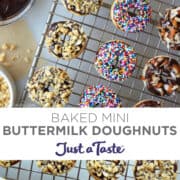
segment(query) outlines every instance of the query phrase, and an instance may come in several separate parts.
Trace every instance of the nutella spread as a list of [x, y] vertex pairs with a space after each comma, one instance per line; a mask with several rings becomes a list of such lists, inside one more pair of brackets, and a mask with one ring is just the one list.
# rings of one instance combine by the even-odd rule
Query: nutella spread
[[5, 20], [11, 18], [15, 16], [23, 11], [30, 1], [31, 0], [0, 0], [0, 20]]

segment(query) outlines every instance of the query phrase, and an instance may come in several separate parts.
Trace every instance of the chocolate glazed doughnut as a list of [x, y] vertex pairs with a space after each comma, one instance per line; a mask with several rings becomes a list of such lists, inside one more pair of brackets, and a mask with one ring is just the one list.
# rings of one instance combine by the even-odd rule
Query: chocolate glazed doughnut
[[170, 95], [175, 94], [175, 91], [179, 91], [180, 85], [180, 67], [179, 63], [175, 60], [169, 57], [165, 56], [156, 56], [148, 61], [145, 65], [144, 69], [143, 70], [142, 77], [141, 77], [145, 84], [148, 90], [156, 95], [162, 96], [166, 95]]
[[0, 20], [5, 20], [12, 17], [13, 16], [14, 16], [19, 13], [27, 6], [30, 1], [31, 0], [0, 0]]
[[165, 13], [165, 16], [161, 15], [163, 16], [161, 17], [158, 29], [159, 29], [159, 34], [164, 44], [166, 44], [168, 49], [171, 48], [175, 50], [180, 50], [180, 7], [176, 7], [178, 8], [167, 9]]

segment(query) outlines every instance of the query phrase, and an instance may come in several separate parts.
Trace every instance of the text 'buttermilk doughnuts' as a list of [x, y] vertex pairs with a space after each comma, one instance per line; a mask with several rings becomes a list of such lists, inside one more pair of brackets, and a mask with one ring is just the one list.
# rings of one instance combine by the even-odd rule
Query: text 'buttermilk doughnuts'
[[52, 24], [49, 29], [46, 36], [46, 40], [45, 43], [50, 52], [58, 58], [61, 58], [65, 60], [69, 60], [77, 58], [83, 51], [85, 49], [87, 42], [87, 37], [81, 25], [75, 22], [69, 21], [64, 21], [60, 22], [57, 22]]

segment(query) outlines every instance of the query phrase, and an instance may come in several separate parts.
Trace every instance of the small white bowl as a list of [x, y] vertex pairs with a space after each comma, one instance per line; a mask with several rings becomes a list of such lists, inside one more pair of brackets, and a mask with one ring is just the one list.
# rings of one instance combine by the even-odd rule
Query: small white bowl
[[0, 77], [3, 77], [7, 84], [8, 84], [10, 96], [10, 101], [8, 106], [7, 107], [9, 108], [14, 106], [15, 105], [16, 97], [16, 88], [15, 83], [12, 77], [9, 73], [4, 67], [0, 66]]

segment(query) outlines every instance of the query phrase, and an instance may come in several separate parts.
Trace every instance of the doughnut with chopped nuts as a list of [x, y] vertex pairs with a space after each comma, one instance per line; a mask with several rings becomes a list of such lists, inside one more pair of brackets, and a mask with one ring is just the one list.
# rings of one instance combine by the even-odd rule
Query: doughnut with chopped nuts
[[67, 10], [77, 15], [87, 15], [92, 13], [96, 13], [102, 4], [103, 2], [103, 0], [82, 0], [84, 1], [80, 0], [62, 0], [63, 3]]
[[56, 176], [59, 175], [66, 173], [72, 168], [75, 166], [76, 161], [74, 160], [59, 160], [55, 161], [45, 160], [39, 160], [37, 161], [37, 165], [40, 169], [41, 167], [42, 172], [45, 173], [51, 174]]
[[61, 58], [65, 60], [69, 60], [77, 58], [83, 51], [85, 49], [87, 42], [87, 37], [81, 25], [75, 22], [69, 21], [64, 21], [60, 22], [57, 22], [52, 24], [49, 29], [46, 36], [46, 40], [45, 43], [50, 52], [58, 58]]
[[19, 163], [19, 160], [0, 160], [0, 166], [7, 168], [16, 164]]
[[177, 162], [175, 161], [169, 161], [151, 160], [141, 161], [143, 160], [139, 160], [135, 162], [134, 174], [135, 180], [176, 180], [177, 164]]
[[96, 180], [116, 180], [125, 172], [126, 166], [126, 162], [121, 160], [102, 161], [96, 160], [88, 160], [87, 163], [87, 168], [91, 176]]
[[162, 107], [162, 103], [160, 101], [150, 100], [146, 99], [148, 100], [144, 100], [137, 102], [139, 103], [136, 103], [134, 107], [142, 108], [147, 107]]
[[29, 95], [32, 101], [43, 107], [62, 107], [66, 105], [72, 92], [73, 83], [66, 71], [56, 67], [47, 66], [42, 68], [35, 72], [32, 78], [28, 84], [27, 87]]
[[156, 95], [163, 96], [167, 95], [171, 95], [175, 93], [175, 91], [178, 91], [180, 86], [180, 64], [175, 60], [169, 57], [165, 56], [156, 56], [148, 61], [145, 65], [144, 70], [143, 68], [142, 78], [148, 90]]
[[180, 7], [175, 7], [177, 8], [168, 9], [166, 10], [165, 15], [164, 17], [163, 14], [161, 18], [160, 19], [160, 25], [158, 26], [159, 32], [159, 34], [164, 44], [167, 45], [168, 50], [170, 48], [171, 48], [175, 50], [180, 50]]

